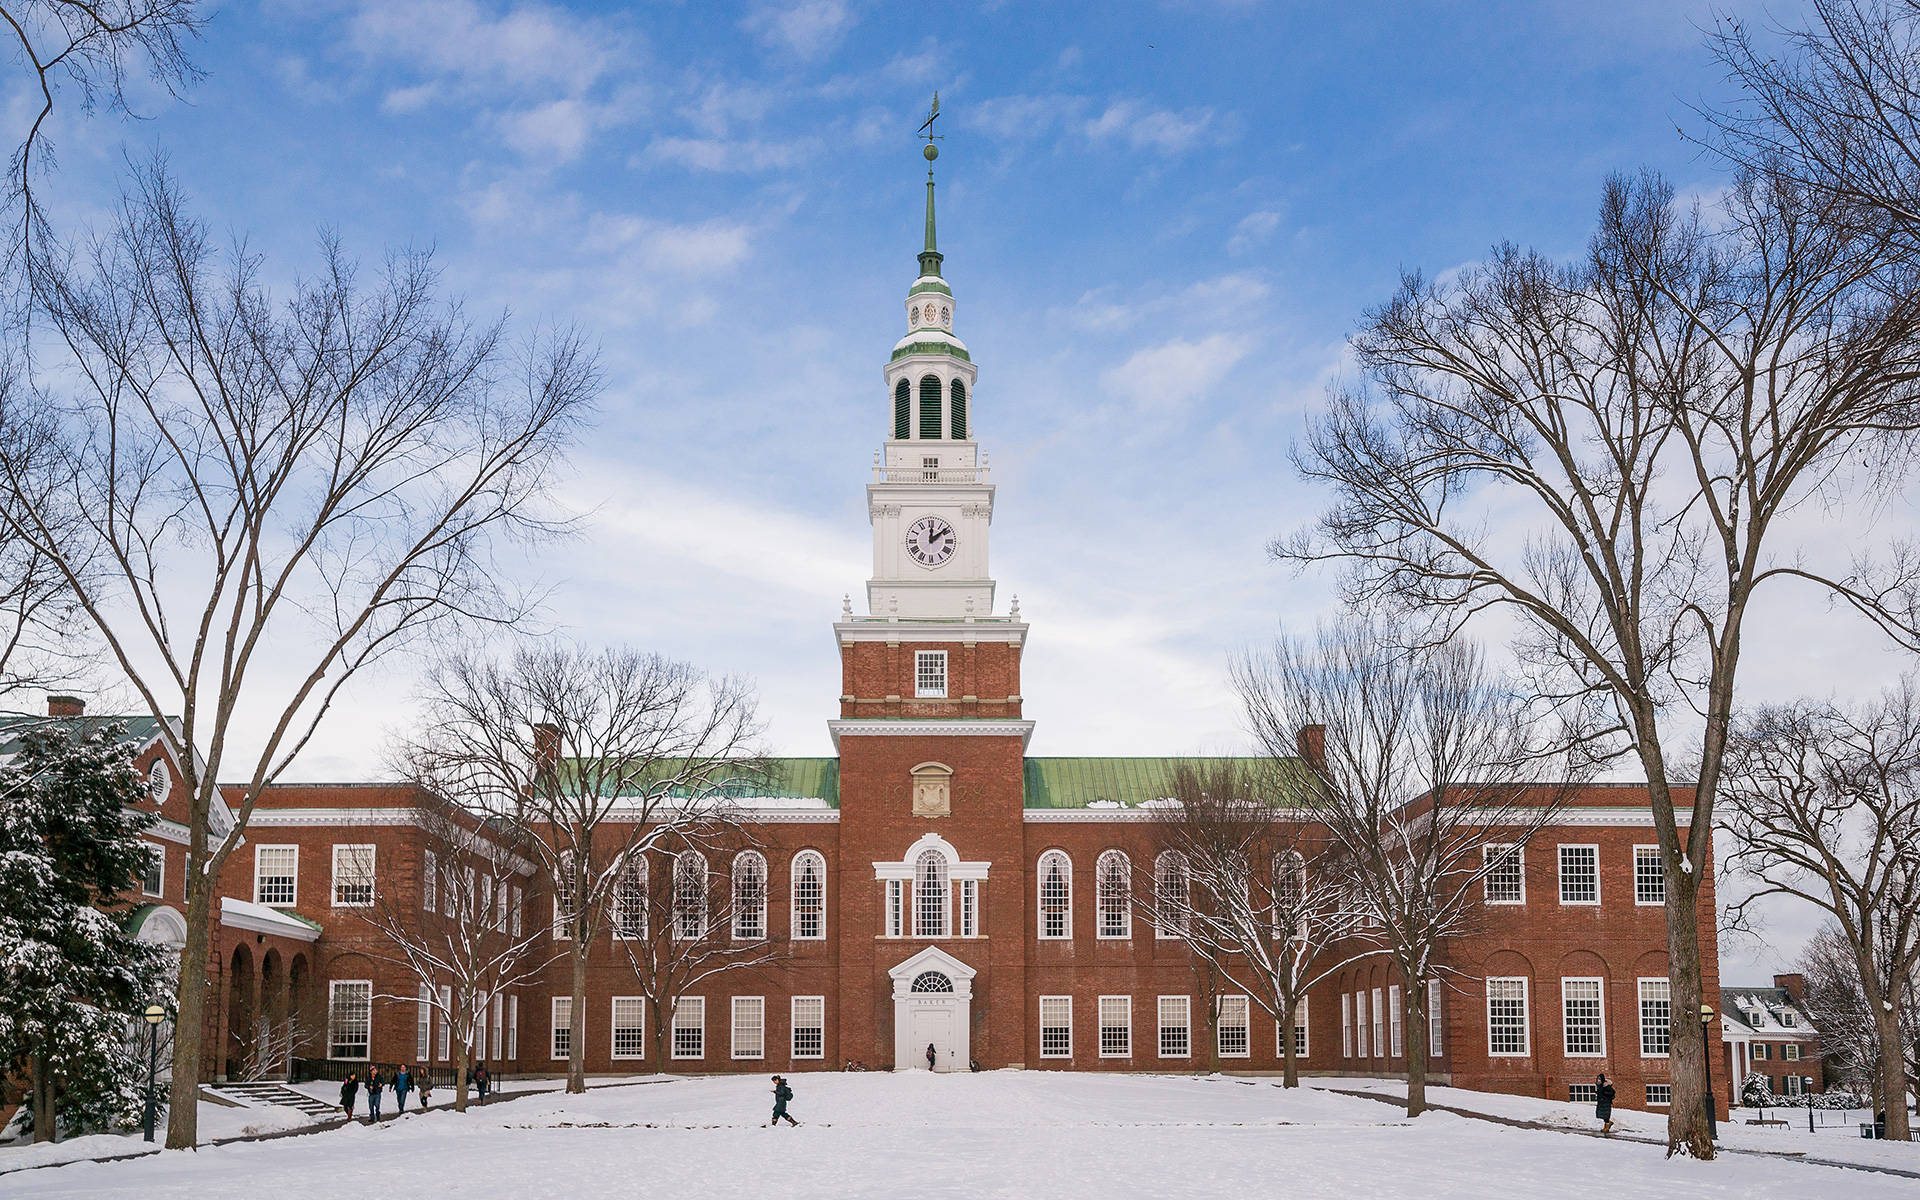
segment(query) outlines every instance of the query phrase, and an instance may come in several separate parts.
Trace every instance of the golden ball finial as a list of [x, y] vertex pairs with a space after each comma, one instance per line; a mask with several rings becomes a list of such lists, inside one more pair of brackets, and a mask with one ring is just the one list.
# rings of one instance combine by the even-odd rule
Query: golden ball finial
[[937, 159], [939, 152], [937, 146], [930, 141], [924, 148], [923, 153], [926, 160], [931, 162]]

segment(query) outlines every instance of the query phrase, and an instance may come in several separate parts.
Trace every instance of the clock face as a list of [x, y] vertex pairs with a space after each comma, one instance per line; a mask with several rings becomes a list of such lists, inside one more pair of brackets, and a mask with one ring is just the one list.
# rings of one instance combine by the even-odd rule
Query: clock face
[[906, 534], [906, 547], [910, 556], [922, 566], [932, 568], [943, 564], [953, 555], [957, 542], [955, 530], [947, 521], [936, 516], [925, 516], [914, 522]]

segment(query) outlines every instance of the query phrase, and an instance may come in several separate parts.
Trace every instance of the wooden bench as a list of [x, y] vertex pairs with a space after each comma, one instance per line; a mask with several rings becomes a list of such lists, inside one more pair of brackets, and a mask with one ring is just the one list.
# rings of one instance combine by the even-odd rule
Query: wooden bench
[[1745, 1123], [1751, 1126], [1786, 1126], [1790, 1123], [1783, 1119], [1772, 1119], [1750, 1118]]

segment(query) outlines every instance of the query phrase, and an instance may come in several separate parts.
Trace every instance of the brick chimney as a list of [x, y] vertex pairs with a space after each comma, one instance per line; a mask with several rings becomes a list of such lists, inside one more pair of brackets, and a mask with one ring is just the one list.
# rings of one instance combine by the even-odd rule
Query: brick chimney
[[534, 767], [537, 778], [551, 779], [557, 771], [561, 755], [561, 733], [556, 725], [549, 723], [538, 723], [533, 726]]
[[1320, 724], [1302, 726], [1296, 735], [1297, 753], [1309, 768], [1317, 772], [1324, 771], [1326, 766], [1325, 743], [1325, 726]]
[[1804, 1004], [1805, 984], [1804, 976], [1800, 974], [1776, 974], [1773, 978], [1775, 987], [1786, 991], [1796, 1004]]
[[85, 711], [85, 701], [77, 697], [65, 695], [49, 695], [47, 701], [47, 713], [48, 717], [69, 718], [83, 716]]

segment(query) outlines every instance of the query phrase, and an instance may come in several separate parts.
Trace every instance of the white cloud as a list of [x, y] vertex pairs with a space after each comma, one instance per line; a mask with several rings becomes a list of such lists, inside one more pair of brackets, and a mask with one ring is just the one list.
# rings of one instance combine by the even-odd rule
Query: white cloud
[[1267, 241], [1278, 230], [1283, 214], [1277, 210], [1269, 209], [1256, 211], [1241, 219], [1228, 243], [1229, 253], [1241, 254]]
[[425, 83], [414, 86], [389, 90], [382, 99], [381, 110], [389, 114], [400, 115], [416, 112], [425, 107], [435, 99], [439, 91], [438, 84]]
[[1177, 155], [1215, 138], [1217, 132], [1214, 111], [1210, 108], [1191, 108], [1176, 112], [1165, 109], [1151, 109], [1136, 100], [1113, 101], [1100, 115], [1085, 123], [1085, 132], [1091, 140], [1120, 139], [1135, 150], [1150, 150], [1169, 155]]
[[834, 48], [855, 22], [855, 17], [845, 0], [801, 0], [800, 3], [788, 5], [764, 4], [742, 21], [741, 26], [769, 47], [790, 52], [803, 59], [812, 60]]
[[704, 276], [724, 273], [744, 261], [751, 247], [752, 229], [746, 224], [718, 219], [692, 224], [673, 224], [636, 216], [600, 216], [591, 219], [585, 249], [598, 254], [613, 252], [631, 257], [634, 267], [686, 276]]
[[1137, 351], [1123, 363], [1102, 373], [1102, 384], [1108, 393], [1130, 400], [1136, 410], [1145, 413], [1173, 413], [1186, 408], [1213, 389], [1250, 350], [1250, 340], [1237, 334], [1217, 333], [1195, 341], [1176, 339]]
[[369, 60], [394, 60], [422, 71], [474, 83], [553, 87], [572, 92], [584, 90], [610, 69], [618, 54], [619, 42], [603, 24], [537, 3], [524, 3], [499, 11], [470, 0], [414, 0], [401, 4], [370, 0], [357, 11], [349, 25], [350, 45]]
[[673, 164], [696, 170], [719, 172], [748, 172], [792, 167], [811, 157], [820, 147], [814, 138], [772, 142], [755, 139], [731, 140], [720, 138], [666, 137], [657, 139], [648, 144], [641, 157], [647, 161]]
[[528, 157], [564, 162], [576, 157], [587, 142], [594, 123], [594, 113], [576, 98], [553, 101], [525, 110], [504, 115], [500, 120], [501, 136], [508, 146]]

